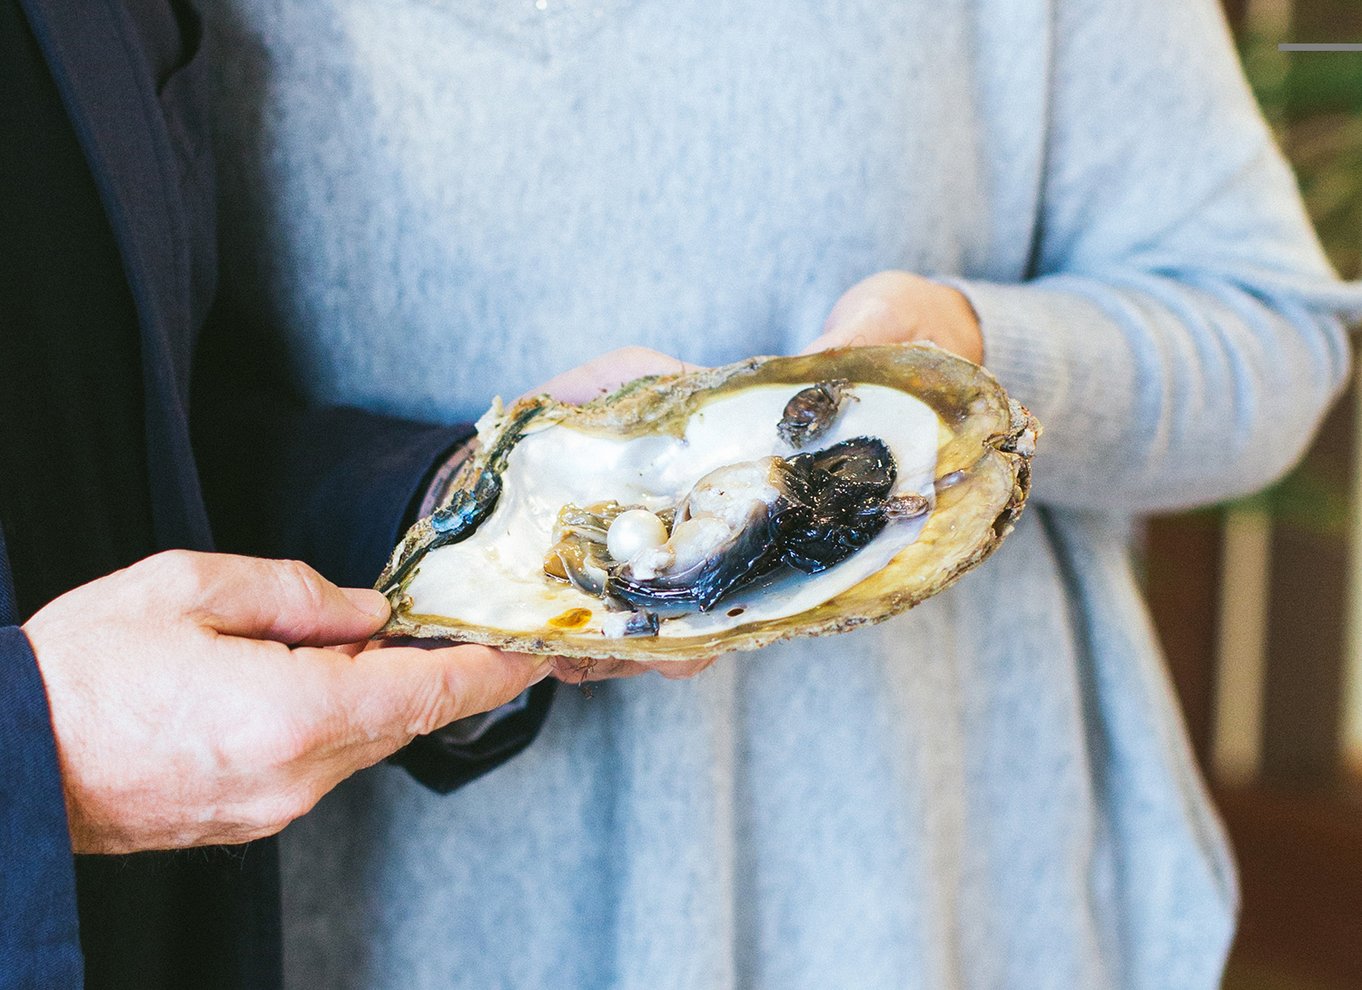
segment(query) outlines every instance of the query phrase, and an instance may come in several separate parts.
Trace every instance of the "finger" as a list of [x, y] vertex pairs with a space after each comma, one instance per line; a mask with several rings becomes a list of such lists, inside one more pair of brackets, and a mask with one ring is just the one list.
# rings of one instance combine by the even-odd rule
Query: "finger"
[[868, 309], [833, 323], [825, 324], [825, 332], [804, 348], [800, 354], [810, 354], [839, 348], [869, 346], [880, 344], [901, 342], [906, 338], [900, 325], [892, 324], [883, 318], [872, 315], [872, 311]]
[[602, 659], [558, 657], [553, 660], [553, 676], [561, 682], [572, 685], [633, 677], [647, 672], [648, 666], [637, 662], [617, 659]]
[[681, 680], [691, 678], [712, 666], [718, 658], [717, 655], [690, 661], [660, 661], [646, 664], [647, 668], [670, 680]]
[[383, 625], [390, 609], [383, 595], [368, 589], [341, 589], [304, 564], [294, 561], [265, 560], [230, 555], [181, 553], [163, 555], [154, 578], [165, 582], [184, 596], [185, 605], [205, 626], [225, 635], [278, 641], [292, 645], [339, 645], [367, 639]]
[[488, 711], [505, 704], [551, 672], [550, 658], [505, 652], [476, 644], [427, 649], [412, 646], [380, 647], [363, 651], [339, 671], [342, 686], [335, 694], [350, 716], [371, 737], [400, 733], [409, 737], [429, 733], [455, 720]]
[[608, 352], [552, 379], [536, 390], [533, 394], [547, 394], [561, 402], [576, 404], [584, 403], [615, 390], [622, 384], [647, 375], [675, 375], [697, 370], [695, 366], [660, 352], [640, 347], [631, 347]]
[[836, 336], [825, 333], [817, 338], [799, 352], [802, 355], [818, 353], [835, 348], [839, 346], [846, 346]]
[[843, 346], [861, 346], [892, 342], [911, 338], [913, 329], [910, 311], [896, 304], [901, 287], [885, 273], [865, 279], [844, 293], [831, 310], [825, 322], [822, 336], [809, 348], [820, 350]]

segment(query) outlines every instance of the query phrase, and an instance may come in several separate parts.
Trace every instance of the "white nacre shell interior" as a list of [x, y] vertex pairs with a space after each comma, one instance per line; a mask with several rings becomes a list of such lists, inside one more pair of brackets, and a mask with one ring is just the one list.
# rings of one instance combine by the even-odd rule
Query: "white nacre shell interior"
[[[608, 613], [603, 602], [544, 575], [543, 565], [559, 510], [568, 503], [584, 506], [609, 499], [658, 511], [676, 506], [700, 478], [719, 467], [772, 455], [787, 457], [797, 452], [778, 438], [776, 428], [788, 400], [808, 384], [761, 385], [722, 394], [690, 413], [682, 436], [667, 434], [626, 438], [584, 432], [558, 422], [532, 428], [512, 450], [503, 476], [503, 493], [494, 511], [469, 539], [427, 553], [407, 588], [411, 613], [520, 633], [571, 630], [574, 636], [619, 635], [620, 613]], [[662, 622], [659, 637], [710, 635], [751, 623], [793, 616], [824, 603], [874, 574], [917, 538], [928, 517], [893, 522], [856, 554], [819, 575], [807, 575], [782, 568], [733, 592], [709, 612], [684, 615]], [[877, 436], [889, 446], [899, 469], [894, 494], [919, 493], [931, 499], [941, 427], [936, 413], [922, 401], [900, 390], [878, 385], [856, 384], [832, 429], [808, 446], [813, 451], [856, 436]]]

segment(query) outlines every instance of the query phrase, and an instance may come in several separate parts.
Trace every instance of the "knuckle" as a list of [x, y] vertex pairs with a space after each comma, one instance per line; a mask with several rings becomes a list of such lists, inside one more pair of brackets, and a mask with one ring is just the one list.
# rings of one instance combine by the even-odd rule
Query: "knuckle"
[[184, 550], [168, 550], [146, 559], [141, 565], [145, 575], [155, 582], [174, 589], [191, 597], [198, 597], [206, 587], [209, 572], [204, 555]]
[[296, 601], [299, 606], [313, 612], [320, 610], [326, 603], [328, 586], [326, 581], [315, 569], [303, 562], [296, 560], [283, 560], [276, 563], [276, 572], [283, 591], [289, 596], [287, 600]]
[[449, 668], [431, 672], [429, 676], [421, 678], [411, 695], [405, 732], [409, 737], [427, 734], [441, 728], [464, 713], [459, 700], [462, 689], [457, 672]]

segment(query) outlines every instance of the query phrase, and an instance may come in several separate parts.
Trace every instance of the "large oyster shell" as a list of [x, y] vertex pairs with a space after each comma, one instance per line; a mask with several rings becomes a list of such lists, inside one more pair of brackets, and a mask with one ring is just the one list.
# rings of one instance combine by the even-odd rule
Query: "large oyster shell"
[[[929, 344], [842, 349], [808, 356], [760, 358], [679, 376], [641, 379], [579, 408], [538, 396], [489, 413], [479, 425], [480, 451], [465, 467], [442, 519], [422, 519], [407, 533], [378, 582], [394, 606], [385, 634], [443, 638], [568, 657], [680, 660], [761, 646], [791, 637], [830, 634], [888, 618], [939, 592], [990, 554], [1010, 531], [1025, 502], [1038, 424], [985, 370]], [[788, 573], [759, 579], [706, 612], [665, 620], [655, 634], [621, 636], [619, 618], [598, 599], [543, 575], [542, 562], [561, 506], [611, 500], [660, 508], [678, 503], [696, 480], [716, 466], [794, 452], [776, 428], [786, 402], [803, 388], [837, 379], [850, 383], [851, 396], [824, 444], [867, 433], [884, 438], [899, 460], [898, 492], [918, 492], [935, 501], [930, 513], [911, 523], [893, 522], [851, 557], [815, 576]], [[454, 543], [433, 549], [438, 527], [459, 529]]]

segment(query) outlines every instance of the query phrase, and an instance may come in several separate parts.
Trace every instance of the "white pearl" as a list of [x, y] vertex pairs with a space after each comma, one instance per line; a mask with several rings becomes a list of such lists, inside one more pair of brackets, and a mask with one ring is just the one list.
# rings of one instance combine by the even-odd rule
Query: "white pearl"
[[666, 543], [668, 536], [665, 525], [658, 516], [644, 509], [631, 509], [620, 514], [612, 523], [607, 534], [607, 548], [611, 557], [617, 561], [629, 561], [643, 551], [659, 547]]

